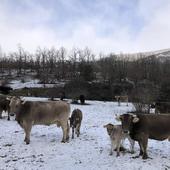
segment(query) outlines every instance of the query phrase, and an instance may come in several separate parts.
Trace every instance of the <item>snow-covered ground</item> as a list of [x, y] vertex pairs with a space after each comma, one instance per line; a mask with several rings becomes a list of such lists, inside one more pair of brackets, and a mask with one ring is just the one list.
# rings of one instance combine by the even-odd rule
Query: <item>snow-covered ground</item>
[[46, 86], [44, 87], [50, 88], [58, 86], [62, 87], [62, 85], [63, 87], [65, 83], [63, 82], [57, 82], [54, 84], [45, 84], [39, 83], [39, 80], [37, 79], [31, 80], [33, 79], [28, 79], [30, 80], [25, 80], [27, 81], [23, 82], [20, 80], [13, 80], [8, 84], [11, 88], [15, 89], [28, 88], [40, 88]]
[[[167, 140], [162, 142], [151, 140], [149, 140], [148, 153], [152, 159], [144, 160], [140, 158], [131, 158], [139, 154], [139, 148], [137, 142], [135, 146], [135, 154], [125, 153], [121, 153], [120, 157], [116, 157], [116, 153], [109, 157], [110, 145], [109, 138], [103, 126], [108, 123], [118, 124], [115, 119], [115, 114], [121, 114], [132, 109], [132, 104], [127, 107], [125, 103], [119, 107], [116, 103], [110, 102], [88, 101], [89, 105], [71, 105], [71, 110], [78, 108], [82, 110], [83, 114], [83, 120], [81, 130], [81, 134], [79, 138], [71, 139], [69, 143], [61, 143], [62, 134], [61, 129], [56, 127], [55, 125], [47, 126], [34, 126], [31, 135], [31, 142], [28, 146], [23, 142], [24, 137], [24, 133], [15, 120], [7, 121], [6, 117], [0, 120], [0, 170], [21, 170], [25, 169], [32, 170], [94, 170], [139, 170], [161, 170], [170, 169], [170, 144]], [[125, 141], [126, 148], [129, 148], [128, 141]]]

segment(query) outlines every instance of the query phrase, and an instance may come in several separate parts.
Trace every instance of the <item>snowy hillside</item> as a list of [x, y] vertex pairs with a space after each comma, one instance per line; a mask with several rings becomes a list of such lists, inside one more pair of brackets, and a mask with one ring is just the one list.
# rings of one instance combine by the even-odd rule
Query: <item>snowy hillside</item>
[[[134, 58], [138, 57], [136, 58], [143, 56], [148, 57], [154, 55], [159, 58], [166, 57], [170, 57], [170, 48], [166, 49], [165, 49], [153, 51], [142, 52], [134, 53], [127, 53], [126, 55], [126, 53], [123, 55], [128, 56], [133, 58], [136, 57]], [[117, 54], [118, 56], [122, 56], [122, 54]]]
[[[117, 103], [109, 102], [87, 101], [88, 105], [71, 105], [71, 110], [78, 108], [82, 110], [83, 114], [83, 119], [80, 138], [70, 139], [69, 143], [64, 144], [60, 142], [62, 135], [61, 130], [54, 125], [50, 126], [34, 126], [31, 135], [31, 141], [30, 145], [26, 145], [23, 140], [24, 138], [24, 133], [15, 120], [7, 121], [6, 117], [0, 120], [0, 169], [3, 170], [24, 170], [22, 169], [31, 170], [77, 170], [125, 170], [161, 170], [170, 169], [170, 144], [167, 140], [162, 142], [149, 140], [148, 153], [152, 159], [144, 160], [140, 158], [135, 159], [131, 158], [139, 154], [139, 148], [137, 142], [135, 146], [135, 154], [125, 153], [120, 155], [120, 157], [116, 157], [116, 153], [109, 157], [110, 143], [106, 130], [102, 126], [108, 123], [118, 123], [115, 119], [115, 114], [120, 114], [132, 110], [132, 104], [127, 107], [125, 103], [118, 107]], [[125, 141], [126, 148], [129, 148], [128, 141]], [[34, 100], [38, 100], [35, 97]]]

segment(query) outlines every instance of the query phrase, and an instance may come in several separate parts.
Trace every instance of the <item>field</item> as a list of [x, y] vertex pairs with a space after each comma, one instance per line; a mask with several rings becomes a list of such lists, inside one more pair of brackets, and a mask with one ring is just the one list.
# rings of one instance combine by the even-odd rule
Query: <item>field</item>
[[[151, 159], [145, 160], [138, 158], [135, 159], [131, 157], [138, 155], [139, 151], [139, 147], [137, 143], [135, 145], [135, 154], [125, 153], [121, 153], [120, 157], [116, 157], [116, 153], [109, 157], [110, 145], [110, 141], [105, 129], [103, 127], [104, 124], [111, 123], [118, 124], [115, 119], [115, 114], [121, 114], [133, 109], [132, 105], [127, 106], [123, 104], [119, 107], [117, 103], [111, 102], [87, 101], [88, 105], [71, 105], [71, 110], [78, 108], [82, 110], [83, 114], [83, 120], [81, 130], [81, 134], [79, 138], [71, 139], [69, 143], [62, 144], [60, 141], [62, 137], [61, 129], [56, 127], [56, 125], [46, 126], [34, 126], [31, 135], [31, 141], [30, 145], [26, 145], [23, 140], [24, 138], [24, 132], [13, 118], [11, 121], [7, 121], [6, 116], [0, 121], [0, 170], [24, 170], [22, 169], [34, 170], [38, 169], [43, 170], [54, 170], [58, 169], [67, 170], [99, 170], [97, 169], [106, 170], [138, 170], [136, 169], [145, 170], [161, 170], [170, 169], [170, 145], [168, 140], [162, 142], [151, 140], [149, 140], [148, 149], [148, 153]], [[28, 100], [47, 100], [42, 98], [25, 98]], [[125, 147], [129, 149], [128, 141], [125, 141]]]

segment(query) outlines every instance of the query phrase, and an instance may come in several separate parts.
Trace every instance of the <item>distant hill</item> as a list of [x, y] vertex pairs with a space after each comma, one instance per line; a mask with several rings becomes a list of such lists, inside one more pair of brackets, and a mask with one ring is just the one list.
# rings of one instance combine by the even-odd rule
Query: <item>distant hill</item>
[[131, 53], [124, 54], [122, 55], [123, 54], [118, 54], [118, 56], [126, 56], [133, 57], [137, 58], [142, 56], [143, 57], [148, 57], [153, 55], [159, 58], [170, 57], [170, 48], [166, 49], [165, 49], [153, 51], [145, 52]]

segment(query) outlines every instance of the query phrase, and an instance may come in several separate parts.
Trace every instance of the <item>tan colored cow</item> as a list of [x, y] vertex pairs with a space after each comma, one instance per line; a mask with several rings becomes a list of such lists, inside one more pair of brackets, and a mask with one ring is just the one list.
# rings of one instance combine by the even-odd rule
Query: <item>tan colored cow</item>
[[116, 101], [118, 102], [118, 106], [122, 105], [121, 104], [121, 102], [126, 102], [128, 107], [128, 96], [126, 95], [124, 96], [115, 96]]
[[65, 142], [68, 141], [69, 137], [69, 127], [68, 123], [70, 111], [70, 106], [68, 103], [61, 101], [49, 101], [45, 102], [41, 101], [23, 101], [19, 98], [13, 97], [10, 102], [10, 109], [11, 113], [15, 113], [16, 115], [16, 119], [17, 121], [24, 130], [25, 132], [25, 140], [26, 144], [30, 144], [30, 136], [31, 130], [33, 125], [47, 125], [56, 124], [57, 126], [62, 128], [63, 133], [63, 137], [61, 142]]

